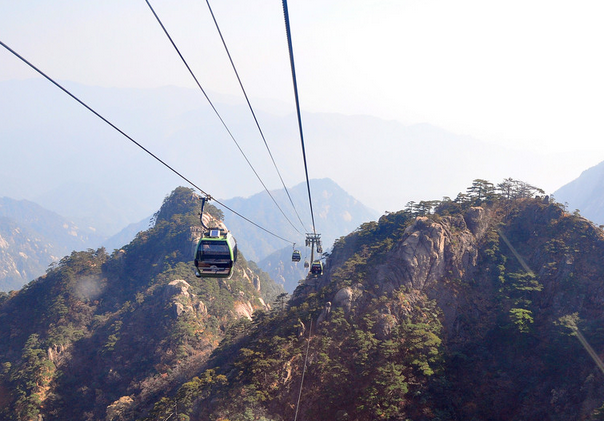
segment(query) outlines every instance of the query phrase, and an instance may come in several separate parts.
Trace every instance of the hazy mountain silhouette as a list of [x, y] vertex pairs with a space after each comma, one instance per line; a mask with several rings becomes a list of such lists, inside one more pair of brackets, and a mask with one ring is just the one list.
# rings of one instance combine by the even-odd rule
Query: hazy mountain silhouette
[[36, 277], [42, 275], [50, 263], [57, 261], [74, 250], [81, 250], [91, 247], [96, 247], [104, 239], [89, 228], [80, 226], [69, 220], [32, 202], [24, 200], [16, 200], [4, 197], [0, 199], [0, 268], [0, 290], [18, 289], [22, 286]]
[[564, 203], [568, 203], [568, 207], [571, 211], [578, 209], [582, 215], [599, 224], [604, 224], [604, 162], [584, 171], [578, 178], [563, 186], [554, 193], [556, 200]]
[[[0, 160], [0, 195], [40, 202], [45, 207], [92, 226], [101, 234], [111, 236], [130, 223], [137, 222], [155, 211], [168, 191], [185, 182], [44, 79], [0, 82], [0, 138], [5, 145]], [[304, 113], [303, 117], [309, 173], [312, 178], [329, 178], [367, 206], [381, 212], [403, 208], [408, 201], [455, 194], [477, 176], [487, 179], [516, 178], [538, 185], [543, 176], [554, 180], [562, 176], [560, 163], [572, 158], [510, 150], [452, 133], [427, 124], [408, 125], [368, 116], [350, 116], [320, 113]], [[66, 87], [133, 138], [216, 198], [247, 197], [263, 189], [247, 162], [201, 94], [197, 90], [172, 87], [149, 89], [103, 88], [64, 82]], [[305, 181], [297, 122], [291, 105], [252, 99], [268, 143], [288, 187]], [[270, 190], [281, 189], [281, 184], [251, 116], [241, 99], [210, 93], [219, 111], [243, 151]]]
[[[291, 239], [304, 254], [306, 233], [313, 233], [306, 182], [287, 189], [304, 226], [299, 221], [283, 189], [271, 191], [271, 194], [289, 219], [286, 219], [265, 191], [247, 198], [236, 198], [224, 200], [225, 204], [241, 213], [256, 223], [286, 239]], [[358, 227], [361, 223], [376, 219], [379, 214], [358, 201], [330, 179], [312, 179], [310, 183], [314, 212], [316, 232], [321, 234], [322, 245], [325, 250], [332, 246], [334, 240]], [[261, 230], [228, 211], [224, 210], [226, 224], [237, 234], [237, 241], [250, 259], [260, 261], [275, 251], [283, 249], [288, 243]], [[293, 244], [289, 244], [290, 251]]]

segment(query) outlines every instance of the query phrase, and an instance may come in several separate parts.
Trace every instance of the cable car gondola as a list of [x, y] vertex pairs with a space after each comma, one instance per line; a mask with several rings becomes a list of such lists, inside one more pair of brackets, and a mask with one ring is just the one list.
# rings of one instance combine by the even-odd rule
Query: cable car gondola
[[212, 229], [199, 240], [196, 250], [194, 263], [196, 268], [195, 275], [200, 277], [231, 278], [234, 264], [237, 258], [237, 245], [233, 236], [228, 232], [223, 235], [219, 229]]
[[196, 247], [194, 258], [195, 274], [198, 277], [230, 278], [233, 273], [233, 266], [237, 259], [237, 245], [235, 239], [227, 230], [223, 230], [216, 228], [208, 228], [203, 221], [205, 202], [211, 198], [209, 197], [202, 197], [200, 220], [203, 230], [203, 234]]
[[322, 261], [318, 260], [314, 260], [312, 264], [310, 269], [310, 273], [316, 276], [324, 275], [323, 274], [323, 265]]
[[299, 250], [294, 250], [292, 254], [292, 262], [300, 262], [301, 260], [301, 254]]

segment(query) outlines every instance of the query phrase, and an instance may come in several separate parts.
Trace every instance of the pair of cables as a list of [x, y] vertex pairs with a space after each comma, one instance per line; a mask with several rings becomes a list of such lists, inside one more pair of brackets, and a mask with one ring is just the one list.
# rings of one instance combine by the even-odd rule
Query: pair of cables
[[[0, 40], [2, 46], [30, 67], [71, 97], [103, 121], [174, 173], [209, 199], [210, 195], [178, 171], [131, 137], [88, 105], [7, 45]], [[296, 231], [301, 234], [284, 212], [266, 186], [234, 137], [223, 119], [198, 80], [148, 0], [145, 0], [147, 4], [186, 67], [217, 116], [244, 157], [250, 167], [279, 210]], [[210, 12], [239, 83], [267, 150], [300, 223], [305, 230], [304, 225], [299, 215], [274, 159], [242, 83], [214, 14], [208, 0], [205, 0]], [[293, 65], [293, 53], [291, 47], [291, 37], [286, 16], [286, 24], [294, 84], [298, 116], [305, 168], [313, 226], [313, 232], [316, 232], [308, 176], [300, 116], [297, 86], [295, 79], [295, 71]], [[218, 204], [260, 229], [284, 241], [292, 242], [263, 227], [217, 200], [215, 200]], [[284, 1], [284, 11], [288, 9]]]
[[[290, 24], [289, 23], [289, 13], [286, 0], [283, 0], [283, 8], [293, 84], [299, 131], [302, 149], [302, 153], [307, 187], [313, 234], [317, 235], [314, 215], [304, 140], [296, 74]], [[274, 198], [241, 148], [196, 77], [182, 54], [176, 45], [165, 26], [151, 5], [149, 0], [145, 0], [150, 9], [161, 27], [199, 88], [207, 100], [250, 167], [264, 188], [283, 215], [296, 231], [301, 234], [290, 220]], [[208, 8], [229, 60], [251, 113], [276, 171], [280, 179], [285, 191], [302, 227], [307, 231], [299, 215], [279, 170], [274, 159], [245, 89], [214, 13], [208, 0], [206, 1]]]
[[[152, 157], [187, 183], [207, 197], [212, 197], [192, 181], [160, 158], [155, 154], [134, 139], [114, 124], [68, 90], [33, 64], [0, 40], [0, 45], [21, 60], [30, 67], [88, 110], [119, 133]], [[273, 236], [287, 242], [292, 242], [263, 227], [217, 200], [213, 199], [214, 201], [244, 220]]]

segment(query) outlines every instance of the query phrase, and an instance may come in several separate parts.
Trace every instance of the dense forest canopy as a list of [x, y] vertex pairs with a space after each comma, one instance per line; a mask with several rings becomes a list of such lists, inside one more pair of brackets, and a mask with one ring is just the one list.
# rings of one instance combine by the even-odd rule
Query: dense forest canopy
[[[604, 240], [601, 231], [579, 215], [566, 213], [564, 206], [543, 195], [543, 191], [524, 182], [508, 179], [496, 185], [480, 179], [454, 199], [409, 203], [404, 210], [384, 215], [379, 221], [367, 223], [335, 242], [323, 278], [306, 278], [287, 304], [276, 302], [271, 311], [256, 312], [252, 322], [236, 323], [211, 359], [207, 369], [182, 386], [173, 396], [160, 399], [147, 419], [166, 417], [177, 412], [196, 420], [288, 420], [299, 410], [304, 419], [322, 420], [493, 419], [600, 419], [604, 411], [603, 376], [575, 336], [578, 327], [598, 350], [604, 345], [598, 326], [604, 317], [598, 301], [604, 296], [598, 285], [604, 270]], [[414, 240], [413, 257], [405, 255]]]
[[0, 296], [0, 335], [9, 340], [0, 342], [0, 412], [6, 420], [46, 419], [120, 420], [281, 421], [293, 419], [332, 420], [595, 420], [604, 418], [604, 376], [578, 338], [593, 347], [595, 356], [603, 348], [604, 294], [604, 238], [601, 229], [526, 183], [510, 179], [496, 185], [480, 178], [454, 199], [410, 203], [400, 212], [388, 213], [336, 241], [326, 259], [324, 275], [303, 279], [291, 298], [271, 285], [265, 274], [243, 260], [232, 280], [195, 279], [190, 268], [191, 227], [196, 225], [197, 200], [189, 189], [177, 189], [164, 203], [153, 228], [140, 234], [128, 247], [109, 255], [102, 249], [74, 253], [17, 294]]

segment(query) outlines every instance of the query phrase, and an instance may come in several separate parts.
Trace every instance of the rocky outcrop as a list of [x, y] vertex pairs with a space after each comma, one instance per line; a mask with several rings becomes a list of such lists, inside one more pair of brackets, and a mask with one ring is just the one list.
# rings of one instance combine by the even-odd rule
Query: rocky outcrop
[[[387, 262], [377, 267], [376, 281], [387, 291], [391, 291], [404, 285], [416, 290], [424, 290], [438, 282], [445, 277], [462, 277], [464, 272], [475, 265], [478, 253], [477, 248], [477, 238], [468, 228], [462, 216], [446, 216], [437, 221], [424, 217], [418, 217], [413, 224], [406, 229], [403, 237], [393, 249]], [[480, 212], [476, 211], [472, 220], [475, 227], [481, 227], [485, 224], [481, 221]]]
[[464, 215], [464, 220], [467, 227], [478, 239], [482, 238], [488, 227], [488, 218], [486, 218], [486, 210], [481, 207], [473, 207], [468, 209]]
[[349, 312], [352, 306], [353, 294], [352, 288], [346, 287], [339, 290], [336, 294], [333, 299], [333, 305], [336, 307], [341, 307], [346, 311], [344, 312]]
[[[357, 306], [364, 306], [377, 293], [391, 297], [397, 291], [404, 290], [407, 304], [422, 300], [421, 295], [437, 300], [444, 314], [444, 324], [447, 329], [452, 329], [457, 313], [458, 304], [455, 290], [447, 287], [447, 283], [466, 277], [476, 267], [479, 245], [489, 226], [489, 214], [483, 207], [472, 207], [463, 215], [435, 217], [418, 216], [405, 230], [380, 263], [372, 266], [365, 282], [341, 288], [329, 299], [331, 307], [343, 309], [346, 314]], [[403, 306], [395, 310], [383, 309], [375, 334], [381, 337], [387, 337], [393, 326], [413, 311]], [[320, 285], [327, 285], [330, 281], [328, 273]], [[319, 317], [323, 320], [329, 316], [329, 312], [323, 311]], [[330, 262], [334, 266], [340, 266], [343, 262]], [[311, 287], [310, 280], [305, 285]]]
[[188, 291], [190, 286], [186, 281], [182, 280], [174, 280], [167, 285], [164, 290], [164, 300], [171, 300], [175, 296], [191, 297]]
[[173, 314], [176, 319], [184, 313], [195, 313], [203, 316], [207, 315], [207, 306], [193, 294], [189, 292], [190, 286], [185, 280], [174, 280], [164, 287], [163, 298], [167, 304], [172, 304]]
[[235, 314], [239, 317], [245, 317], [251, 320], [254, 312], [254, 309], [252, 305], [248, 302], [235, 302], [234, 305], [234, 310]]
[[324, 307], [322, 311], [317, 319], [317, 324], [318, 324], [326, 320], [330, 314], [331, 312], [331, 302], [327, 302]]

